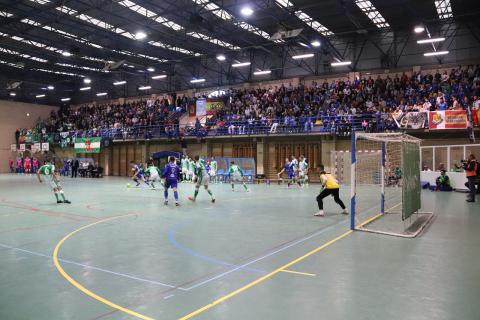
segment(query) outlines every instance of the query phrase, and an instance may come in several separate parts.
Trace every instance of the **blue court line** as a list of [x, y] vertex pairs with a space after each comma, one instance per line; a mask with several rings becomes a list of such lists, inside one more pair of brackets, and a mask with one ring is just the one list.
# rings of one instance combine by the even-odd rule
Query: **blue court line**
[[[184, 288], [168, 284], [153, 280], [150, 280], [126, 274], [113, 271], [98, 267], [88, 265], [60, 258], [59, 261], [69, 264], [80, 266], [87, 269], [90, 269], [126, 278], [155, 285], [186, 291], [186, 289]], [[41, 253], [24, 249], [11, 246], [0, 243], [0, 247], [36, 256], [51, 259], [52, 256]]]
[[[238, 265], [221, 260], [211, 257], [203, 255], [196, 251], [178, 242], [176, 239], [177, 230], [181, 227], [188, 223], [185, 222], [175, 223], [169, 230], [168, 233], [168, 240], [174, 247], [187, 254], [203, 260], [211, 262], [215, 264], [230, 267], [235, 267], [235, 268], [239, 267]], [[252, 268], [244, 268], [244, 270], [260, 273], [266, 273], [266, 271]]]

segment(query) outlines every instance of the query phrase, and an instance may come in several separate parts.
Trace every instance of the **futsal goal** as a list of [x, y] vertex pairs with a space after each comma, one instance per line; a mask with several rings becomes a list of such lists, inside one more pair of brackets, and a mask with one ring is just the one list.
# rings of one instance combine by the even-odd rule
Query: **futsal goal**
[[420, 139], [403, 133], [357, 133], [352, 133], [351, 172], [351, 229], [395, 236], [411, 238], [416, 236], [426, 227], [433, 217], [433, 213], [421, 211], [420, 162]]

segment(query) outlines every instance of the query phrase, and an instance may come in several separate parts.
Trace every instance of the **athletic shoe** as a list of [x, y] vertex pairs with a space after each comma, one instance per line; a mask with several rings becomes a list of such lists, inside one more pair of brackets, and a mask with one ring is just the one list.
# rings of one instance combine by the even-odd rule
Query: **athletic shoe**
[[348, 215], [349, 214], [347, 210], [345, 208], [341, 213], [341, 214]]
[[325, 215], [323, 210], [320, 210], [320, 211], [314, 214], [314, 216], [318, 216], [323, 217]]
[[247, 189], [246, 192], [250, 192], [250, 189]]
[[70, 204], [72, 203], [68, 200], [64, 200], [63, 203]]
[[164, 205], [168, 205], [168, 201], [166, 199], [164, 202]]
[[475, 202], [475, 200], [469, 199], [467, 199], [466, 202]]
[[60, 200], [57, 200], [57, 204], [62, 203], [64, 202]]
[[211, 201], [213, 203], [215, 203], [216, 199], [215, 201], [215, 198], [212, 198]]
[[189, 195], [188, 200], [189, 200], [193, 202], [195, 202], [195, 198], [194, 198], [190, 196]]
[[180, 205], [177, 201], [175, 204], [176, 207], [179, 207]]

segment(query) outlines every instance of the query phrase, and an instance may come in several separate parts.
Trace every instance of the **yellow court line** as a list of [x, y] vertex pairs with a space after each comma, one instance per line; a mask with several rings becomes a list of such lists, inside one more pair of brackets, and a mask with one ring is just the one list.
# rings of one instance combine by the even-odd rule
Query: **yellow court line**
[[127, 216], [131, 216], [133, 214], [124, 215], [107, 218], [84, 226], [75, 230], [68, 234], [57, 243], [54, 250], [52, 255], [55, 266], [61, 275], [74, 286], [81, 291], [87, 295], [111, 307], [131, 315], [137, 318], [145, 320], [154, 320], [154, 318], [149, 317], [129, 309], [121, 306], [89, 290], [83, 286], [75, 280], [68, 274], [64, 270], [59, 262], [58, 257], [58, 253], [60, 249], [64, 242], [77, 233], [83, 230], [98, 224], [111, 220]]
[[[318, 252], [351, 234], [354, 230], [348, 230], [348, 231], [316, 248], [296, 259], [291, 261], [286, 264], [263, 276], [230, 293], [180, 318], [178, 320], [187, 320], [237, 295], [262, 282], [283, 271], [293, 265]], [[356, 227], [360, 227], [384, 215], [381, 213], [363, 222]]]
[[307, 276], [316, 276], [316, 274], [310, 273], [301, 272], [289, 270], [281, 270], [281, 272], [283, 272], [295, 274]]

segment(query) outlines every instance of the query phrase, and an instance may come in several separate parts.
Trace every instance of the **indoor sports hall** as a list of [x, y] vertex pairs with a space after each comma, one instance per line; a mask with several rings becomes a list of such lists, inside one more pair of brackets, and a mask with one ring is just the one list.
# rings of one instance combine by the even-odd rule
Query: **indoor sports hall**
[[480, 312], [480, 258], [477, 253], [480, 245], [480, 57], [479, 26], [480, 8], [475, 1], [348, 0], [156, 1], [145, 0], [71, 1], [42, 0], [0, 1], [0, 320], [234, 319], [478, 320]]

